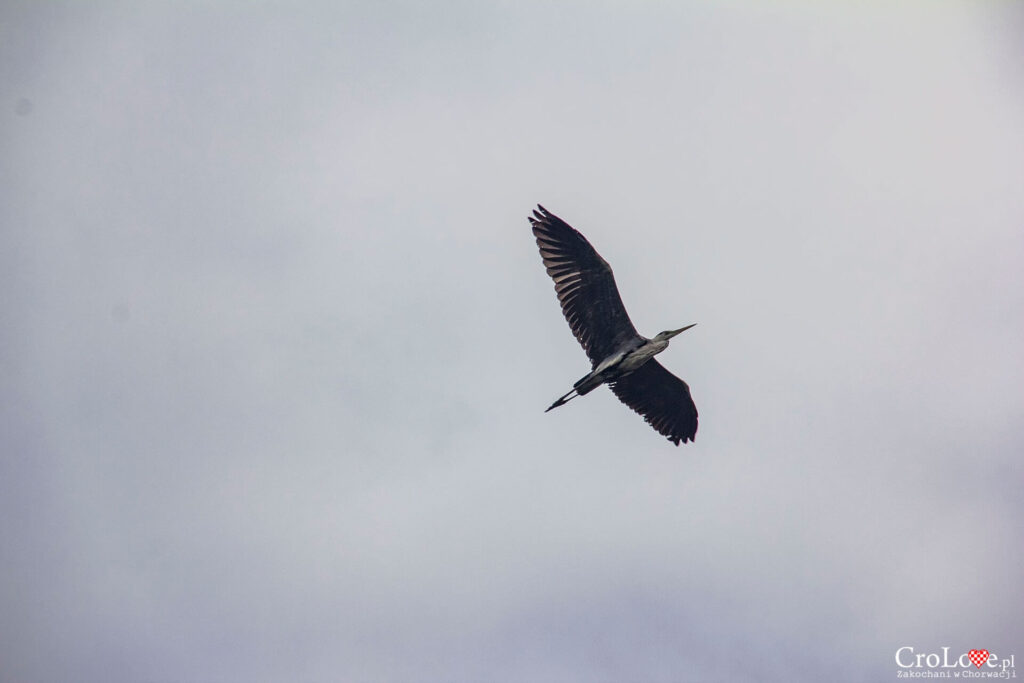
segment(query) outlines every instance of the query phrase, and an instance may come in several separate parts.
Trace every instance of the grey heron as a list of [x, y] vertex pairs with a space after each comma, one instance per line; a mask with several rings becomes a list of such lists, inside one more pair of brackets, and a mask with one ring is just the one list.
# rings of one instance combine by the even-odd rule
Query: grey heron
[[668, 347], [669, 340], [697, 323], [661, 332], [651, 339], [641, 336], [632, 324], [619, 295], [611, 267], [581, 234], [560, 218], [538, 205], [529, 220], [547, 272], [553, 280], [562, 311], [574, 335], [585, 351], [592, 364], [592, 371], [573, 384], [573, 389], [557, 399], [545, 412], [549, 411], [606, 383], [619, 400], [643, 417], [654, 429], [676, 445], [694, 440], [698, 424], [698, 414], [687, 384], [664, 368], [653, 357]]

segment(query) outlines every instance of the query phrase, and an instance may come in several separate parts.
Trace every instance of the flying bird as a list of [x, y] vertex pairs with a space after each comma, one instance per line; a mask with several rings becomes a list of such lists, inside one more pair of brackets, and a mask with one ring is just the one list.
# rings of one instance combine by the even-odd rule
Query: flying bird
[[651, 339], [641, 336], [632, 324], [619, 295], [611, 267], [581, 234], [560, 218], [539, 205], [530, 220], [546, 271], [553, 280], [562, 311], [573, 333], [592, 363], [592, 371], [573, 384], [573, 389], [557, 399], [545, 412], [549, 411], [606, 383], [619, 400], [641, 415], [654, 429], [676, 445], [694, 440], [698, 425], [698, 414], [687, 384], [672, 374], [652, 357], [668, 348], [670, 339], [696, 324], [661, 332]]

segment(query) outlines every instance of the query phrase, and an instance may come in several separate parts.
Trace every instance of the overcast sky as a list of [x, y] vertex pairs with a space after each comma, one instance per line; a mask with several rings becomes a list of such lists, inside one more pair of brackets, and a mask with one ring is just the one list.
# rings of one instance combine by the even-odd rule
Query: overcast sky
[[[1024, 663], [1024, 16], [1020, 3], [575, 2], [47, 3], [23, 0], [0, 10], [0, 681], [895, 681], [895, 651], [986, 648]], [[621, 294], [641, 334], [699, 322], [658, 359], [690, 384], [701, 418], [696, 443], [674, 448], [603, 388], [547, 415], [542, 411], [590, 368], [561, 315], [525, 217], [538, 201], [582, 231], [614, 267]]]

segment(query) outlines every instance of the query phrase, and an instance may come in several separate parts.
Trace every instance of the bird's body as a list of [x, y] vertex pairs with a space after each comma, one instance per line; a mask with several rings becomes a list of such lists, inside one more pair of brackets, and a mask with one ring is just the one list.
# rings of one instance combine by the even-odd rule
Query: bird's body
[[[649, 339], [639, 336], [632, 340], [597, 364], [591, 372], [576, 382], [572, 393], [576, 395], [584, 395], [601, 384], [613, 381], [630, 374], [651, 360], [654, 356], [668, 347], [668, 339]], [[569, 398], [564, 397], [550, 406], [545, 412], [565, 403]]]
[[697, 429], [698, 415], [686, 383], [670, 373], [652, 357], [667, 348], [670, 339], [693, 325], [660, 333], [651, 339], [641, 336], [633, 326], [619, 296], [611, 269], [581, 234], [539, 205], [530, 220], [544, 264], [553, 280], [563, 312], [574, 334], [591, 360], [593, 370], [574, 384], [573, 389], [555, 401], [547, 410], [553, 409], [606, 383], [621, 401], [643, 416], [648, 423], [675, 444], [693, 440]]

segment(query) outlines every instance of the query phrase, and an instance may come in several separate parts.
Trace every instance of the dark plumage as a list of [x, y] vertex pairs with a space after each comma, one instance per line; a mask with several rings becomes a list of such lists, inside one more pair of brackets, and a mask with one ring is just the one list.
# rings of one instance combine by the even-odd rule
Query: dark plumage
[[620, 400], [643, 417], [654, 429], [676, 445], [695, 439], [699, 417], [686, 383], [669, 372], [652, 357], [668, 347], [668, 340], [691, 326], [662, 332], [650, 340], [639, 335], [629, 318], [619, 295], [611, 268], [582, 235], [562, 220], [539, 205], [530, 221], [547, 272], [553, 280], [563, 313], [574, 335], [585, 351], [592, 364], [592, 371], [574, 384], [574, 388], [554, 402], [547, 410], [557, 407], [606, 383]]

